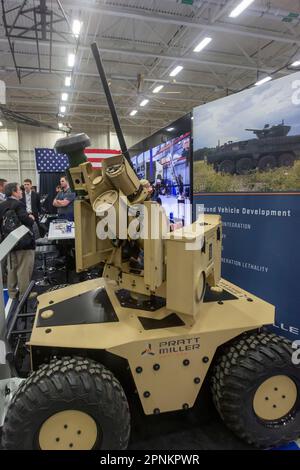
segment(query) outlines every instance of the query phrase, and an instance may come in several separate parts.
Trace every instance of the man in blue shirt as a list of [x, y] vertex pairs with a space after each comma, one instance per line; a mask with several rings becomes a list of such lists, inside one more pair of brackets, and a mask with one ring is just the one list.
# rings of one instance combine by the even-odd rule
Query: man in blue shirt
[[60, 178], [60, 183], [61, 191], [58, 192], [53, 202], [53, 206], [57, 208], [59, 218], [68, 220], [73, 221], [74, 219], [74, 201], [76, 196], [74, 192], [71, 191], [67, 178], [65, 176]]

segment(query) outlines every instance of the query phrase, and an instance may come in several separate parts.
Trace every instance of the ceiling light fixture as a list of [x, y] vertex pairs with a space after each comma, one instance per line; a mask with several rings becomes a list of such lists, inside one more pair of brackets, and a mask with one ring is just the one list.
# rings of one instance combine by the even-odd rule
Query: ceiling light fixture
[[78, 37], [79, 36], [82, 25], [82, 22], [76, 19], [76, 20], [73, 21], [72, 26], [72, 31], [75, 37]]
[[65, 113], [66, 109], [66, 106], [65, 105], [61, 105], [59, 109], [60, 111], [60, 113]]
[[300, 60], [298, 60], [294, 62], [290, 65], [293, 67], [300, 67]]
[[63, 123], [59, 122], [58, 125], [59, 128], [62, 128], [63, 127]]
[[0, 121], [0, 127], [3, 127], [3, 123], [4, 122]]
[[173, 77], [179, 74], [183, 68], [183, 66], [180, 66], [180, 65], [176, 67], [170, 72], [169, 76]]
[[130, 112], [130, 116], [133, 116], [137, 114], [137, 110], [133, 110]]
[[160, 85], [158, 86], [153, 89], [153, 93], [159, 93], [164, 87], [164, 85]]
[[230, 18], [236, 18], [254, 2], [254, 0], [242, 0], [237, 6], [237, 7], [233, 9], [229, 15]]
[[199, 52], [203, 50], [212, 40], [212, 38], [210, 37], [205, 37], [194, 49], [193, 51], [195, 52]]
[[70, 87], [71, 85], [71, 76], [66, 76], [65, 79], [65, 85], [66, 87]]
[[170, 132], [174, 130], [174, 127], [169, 127], [171, 128], [167, 128], [167, 131]]
[[150, 101], [148, 99], [144, 99], [140, 104], [141, 107], [143, 107]]
[[67, 63], [68, 67], [73, 67], [75, 63], [75, 54], [73, 53], [69, 53], [68, 55], [68, 59]]
[[259, 86], [264, 84], [272, 80], [272, 77], [270, 76], [268, 76], [260, 80], [255, 83], [255, 86]]
[[61, 96], [62, 101], [67, 101], [68, 99], [68, 93], [62, 93]]

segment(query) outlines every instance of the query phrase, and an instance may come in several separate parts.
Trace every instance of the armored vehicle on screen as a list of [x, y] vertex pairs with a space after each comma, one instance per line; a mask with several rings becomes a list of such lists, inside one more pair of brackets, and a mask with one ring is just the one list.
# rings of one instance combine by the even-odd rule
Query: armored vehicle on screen
[[291, 167], [300, 154], [300, 135], [290, 136], [291, 126], [285, 125], [283, 121], [282, 124], [270, 126], [268, 123], [261, 129], [246, 129], [246, 131], [252, 132], [257, 136], [253, 139], [235, 142], [230, 141], [212, 150], [207, 156], [207, 162], [214, 165], [215, 171], [232, 174], [246, 174], [255, 169], [262, 171], [266, 171], [278, 167]]

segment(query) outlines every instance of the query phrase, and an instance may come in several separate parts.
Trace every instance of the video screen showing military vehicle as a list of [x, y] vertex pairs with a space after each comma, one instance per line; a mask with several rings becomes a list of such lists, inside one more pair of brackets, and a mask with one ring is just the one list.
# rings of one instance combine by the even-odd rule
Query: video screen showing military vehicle
[[181, 221], [185, 224], [190, 222], [191, 218], [190, 209], [190, 162], [191, 132], [187, 132], [179, 136], [170, 139], [131, 158], [139, 179], [148, 179], [153, 187], [152, 199], [161, 203], [170, 219], [176, 221]]
[[214, 148], [204, 149], [200, 150], [195, 153], [195, 160], [204, 160], [213, 165], [215, 170], [222, 173], [243, 175], [248, 173], [255, 169], [262, 171], [267, 171], [279, 167], [291, 167], [300, 155], [300, 135], [288, 135], [293, 127], [286, 125], [283, 120], [282, 123], [273, 125], [267, 124], [262, 128], [258, 129], [248, 128], [244, 130], [255, 135], [248, 140], [236, 141], [238, 142], [229, 141], [221, 145], [219, 144]]
[[268, 192], [287, 192], [300, 190], [300, 143], [299, 94], [296, 77], [292, 75], [271, 81], [262, 86], [254, 87], [196, 107], [193, 111], [193, 176], [193, 186], [194, 192], [255, 192], [261, 193]]

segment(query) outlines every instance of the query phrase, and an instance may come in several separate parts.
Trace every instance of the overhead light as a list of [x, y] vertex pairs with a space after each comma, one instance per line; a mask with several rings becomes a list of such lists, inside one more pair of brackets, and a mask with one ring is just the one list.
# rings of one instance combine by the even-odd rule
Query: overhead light
[[65, 85], [66, 87], [70, 87], [71, 85], [71, 76], [66, 76], [65, 79]]
[[169, 75], [169, 76], [173, 77], [177, 75], [183, 68], [183, 66], [177, 66], [176, 68], [175, 66], [175, 70], [174, 68]]
[[298, 60], [296, 61], [290, 65], [293, 67], [300, 67], [300, 60]]
[[212, 38], [210, 37], [205, 37], [194, 49], [193, 51], [195, 52], [199, 52], [205, 48], [212, 40]]
[[67, 64], [69, 67], [73, 67], [75, 63], [75, 54], [73, 53], [69, 53], [68, 55], [68, 59]]
[[82, 22], [78, 20], [74, 20], [72, 24], [72, 31], [76, 38], [77, 37], [79, 36], [82, 25]]
[[130, 116], [133, 116], [137, 114], [137, 110], [133, 110], [130, 112]]
[[259, 86], [264, 84], [272, 80], [272, 77], [270, 76], [268, 76], [260, 80], [255, 83], [255, 86]]
[[158, 93], [163, 89], [164, 85], [160, 85], [158, 86], [153, 89], [153, 93]]
[[3, 127], [3, 123], [4, 122], [0, 121], [0, 127]]
[[67, 101], [68, 99], [68, 93], [62, 93], [61, 96], [62, 101]]
[[149, 101], [148, 99], [144, 99], [140, 104], [141, 107], [145, 106]]
[[63, 123], [59, 122], [58, 125], [59, 128], [62, 128], [63, 127]]
[[241, 13], [251, 5], [254, 1], [255, 0], [242, 0], [237, 6], [237, 7], [233, 9], [229, 15], [229, 17], [234, 18], [238, 17]]
[[60, 113], [65, 113], [66, 111], [66, 106], [65, 105], [61, 105], [59, 109], [60, 111]]
[[174, 127], [171, 127], [166, 129], [169, 133], [170, 132], [174, 130]]
[[191, 120], [194, 120], [194, 117], [192, 115]]

